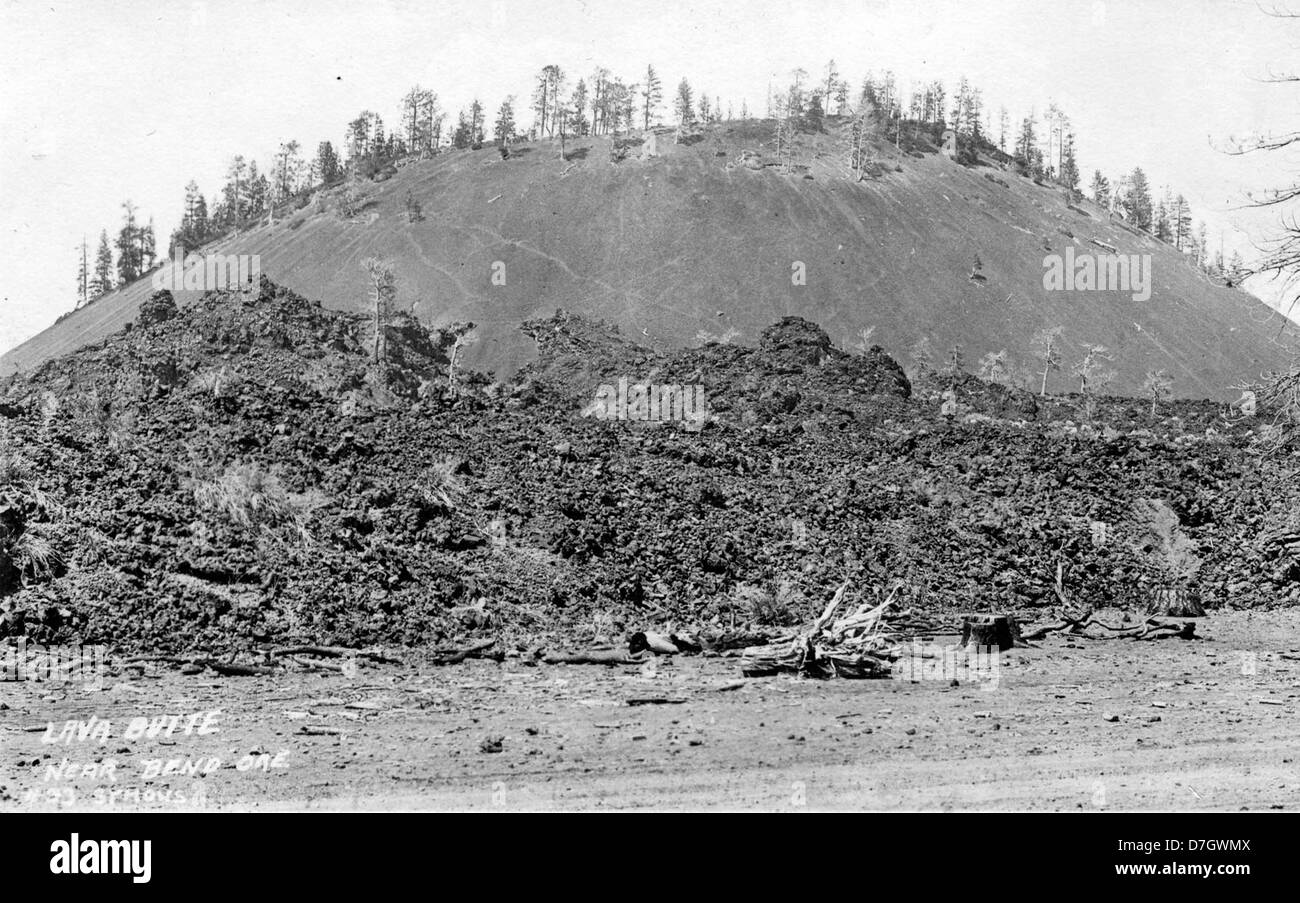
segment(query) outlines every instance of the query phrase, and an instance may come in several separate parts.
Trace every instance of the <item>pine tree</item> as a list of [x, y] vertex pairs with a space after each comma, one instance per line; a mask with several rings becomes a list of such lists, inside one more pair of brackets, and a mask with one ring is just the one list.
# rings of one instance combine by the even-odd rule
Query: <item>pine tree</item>
[[[1050, 103], [1044, 118], [1047, 134], [1046, 171], [1050, 176], [1059, 180], [1060, 171], [1063, 165], [1064, 137], [1068, 131], [1069, 121], [1067, 115], [1054, 103]], [[1052, 157], [1055, 149], [1056, 156]]]
[[774, 119], [773, 140], [777, 165], [788, 168], [788, 162], [793, 136], [792, 120], [789, 114], [786, 100], [778, 97], [774, 102], [772, 119]]
[[79, 262], [77, 282], [76, 286], [77, 296], [76, 308], [81, 308], [90, 301], [89, 288], [90, 276], [88, 246], [85, 235], [79, 246]]
[[470, 147], [471, 141], [471, 127], [464, 110], [461, 110], [458, 115], [456, 127], [452, 136], [452, 146], [457, 149], [466, 149]]
[[567, 161], [567, 153], [566, 140], [569, 133], [569, 128], [573, 118], [573, 112], [567, 103], [558, 103], [554, 109], [555, 113], [558, 134], [560, 139], [560, 159]]
[[366, 110], [360, 113], [358, 117], [349, 122], [346, 133], [347, 164], [354, 167], [361, 159], [369, 156], [371, 152], [372, 134], [372, 124], [375, 114], [370, 111]]
[[1243, 259], [1240, 252], [1234, 251], [1230, 258], [1226, 275], [1229, 281], [1230, 286], [1237, 284], [1248, 275]]
[[248, 189], [248, 201], [245, 216], [256, 220], [266, 213], [271, 200], [271, 191], [269, 182], [265, 176], [259, 173], [257, 165], [254, 161], [249, 164], [248, 176], [249, 180]]
[[300, 147], [299, 142], [291, 140], [280, 144], [277, 152], [273, 159], [274, 197], [275, 203], [282, 203], [294, 194], [300, 177], [302, 162], [299, 155]]
[[966, 134], [965, 129], [967, 107], [970, 101], [970, 86], [964, 75], [959, 81], [956, 92], [953, 97], [953, 105], [948, 122], [949, 126], [960, 134]]
[[369, 154], [372, 163], [376, 169], [383, 158], [387, 147], [387, 138], [384, 124], [381, 115], [373, 113], [372, 133]]
[[1042, 156], [1036, 153], [1037, 149], [1034, 116], [1032, 111], [1022, 122], [1019, 135], [1016, 142], [1014, 154], [1014, 160], [1018, 170], [1023, 174], [1029, 174], [1033, 172], [1035, 161]]
[[565, 78], [562, 70], [558, 66], [548, 67], [552, 70], [551, 77], [551, 87], [552, 101], [550, 129], [550, 133], [553, 138], [561, 126], [562, 118], [565, 114], [562, 108], [561, 96], [564, 92]]
[[326, 140], [319, 143], [316, 159], [316, 175], [322, 185], [328, 185], [337, 180], [341, 174], [339, 159], [330, 141]]
[[869, 109], [865, 107], [853, 117], [850, 127], [849, 157], [848, 163], [855, 176], [855, 180], [860, 181], [864, 178], [866, 166], [869, 161], [869, 150], [872, 121]]
[[122, 205], [124, 213], [124, 223], [118, 234], [116, 245], [118, 252], [118, 280], [120, 285], [126, 285], [138, 279], [142, 271], [141, 249], [139, 239], [140, 228], [136, 219], [137, 207], [128, 199]]
[[496, 121], [494, 125], [494, 136], [498, 144], [504, 146], [513, 140], [515, 136], [514, 96], [508, 96], [502, 103], [498, 110]]
[[835, 59], [831, 58], [827, 64], [825, 78], [821, 87], [821, 95], [823, 99], [824, 110], [828, 111], [836, 90], [837, 85], [839, 81], [839, 73], [836, 67]]
[[808, 73], [803, 68], [798, 68], [792, 71], [792, 82], [786, 96], [787, 116], [793, 121], [797, 122], [802, 120], [805, 111], [806, 95], [804, 84], [808, 77]]
[[926, 92], [926, 109], [923, 116], [927, 122], [938, 123], [945, 122], [946, 89], [941, 81], [936, 80], [931, 83]]
[[626, 126], [629, 132], [634, 126], [636, 101], [635, 86], [629, 86], [620, 79], [614, 78], [606, 81], [602, 106], [602, 114], [607, 134], [617, 135], [621, 126]]
[[470, 147], [477, 149], [482, 147], [485, 134], [485, 121], [482, 103], [475, 97], [472, 101], [470, 109], [469, 129]]
[[609, 104], [609, 88], [610, 74], [608, 70], [598, 67], [593, 73], [588, 83], [590, 98], [589, 102], [592, 116], [592, 133], [597, 135], [604, 134], [608, 131], [607, 125]]
[[152, 215], [147, 224], [138, 233], [140, 250], [141, 274], [145, 273], [152, 269], [157, 258], [156, 249], [156, 236]]
[[974, 141], [981, 141], [983, 137], [981, 122], [983, 117], [983, 108], [982, 91], [978, 88], [973, 88], [969, 96], [966, 108], [966, 119], [964, 123], [964, 133]]
[[434, 92], [422, 88], [417, 84], [403, 97], [401, 127], [405, 134], [407, 152], [419, 155], [421, 159], [435, 152], [443, 114], [438, 111], [437, 96]]
[[108, 236], [106, 230], [102, 230], [99, 244], [95, 259], [92, 277], [89, 286], [90, 300], [94, 300], [110, 292], [113, 288], [113, 258]]
[[1172, 234], [1170, 211], [1164, 196], [1160, 198], [1155, 207], [1153, 215], [1153, 233], [1156, 238], [1162, 241], [1170, 241]]
[[912, 346], [909, 352], [909, 356], [915, 366], [915, 370], [919, 375], [931, 370], [933, 361], [932, 347], [928, 336], [921, 336]]
[[651, 127], [653, 114], [655, 110], [662, 101], [663, 97], [663, 91], [661, 82], [653, 66], [649, 65], [647, 69], [645, 83], [641, 94], [643, 101], [643, 128], [648, 131]]
[[821, 92], [814, 92], [810, 96], [805, 108], [802, 120], [802, 126], [806, 131], [817, 133], [824, 131], [824, 107]]
[[[636, 116], [638, 104], [637, 99], [637, 93], [640, 85], [635, 84], [625, 85], [619, 81], [618, 86], [618, 103], [619, 117], [630, 133], [635, 127]], [[717, 108], [715, 103], [715, 112]]]
[[230, 224], [237, 227], [243, 221], [248, 209], [247, 199], [250, 193], [247, 164], [243, 155], [237, 155], [232, 160], [227, 171], [227, 183], [223, 190], [225, 206], [230, 220]]
[[1095, 170], [1090, 189], [1095, 203], [1104, 208], [1109, 208], [1111, 197], [1111, 187], [1109, 182], [1099, 170]]
[[1072, 199], [1077, 199], [1080, 195], [1079, 189], [1080, 175], [1075, 156], [1075, 135], [1071, 132], [1065, 135], [1062, 148], [1059, 181], [1069, 192]]
[[1171, 216], [1171, 228], [1175, 246], [1180, 250], [1187, 248], [1192, 238], [1192, 220], [1190, 210], [1185, 197], [1180, 194], [1174, 200]]
[[580, 78], [573, 91], [569, 101], [570, 123], [569, 129], [571, 134], [580, 137], [589, 134], [590, 124], [586, 117], [586, 108], [588, 104], [588, 92], [585, 80]]
[[558, 120], [557, 111], [563, 79], [563, 73], [559, 66], [551, 64], [544, 67], [537, 77], [537, 83], [534, 91], [533, 106], [537, 131], [539, 136], [547, 135], [554, 137]]
[[683, 78], [679, 84], [674, 105], [674, 111], [680, 127], [688, 126], [694, 121], [693, 100], [693, 91], [687, 79]]
[[209, 229], [206, 202], [196, 182], [191, 180], [185, 187], [184, 209], [181, 222], [180, 236], [185, 249], [191, 250], [199, 247], [207, 241]]
[[1138, 228], [1147, 231], [1151, 231], [1153, 220], [1153, 209], [1150, 191], [1146, 176], [1141, 168], [1137, 166], [1129, 176], [1127, 193], [1124, 200], [1129, 220]]

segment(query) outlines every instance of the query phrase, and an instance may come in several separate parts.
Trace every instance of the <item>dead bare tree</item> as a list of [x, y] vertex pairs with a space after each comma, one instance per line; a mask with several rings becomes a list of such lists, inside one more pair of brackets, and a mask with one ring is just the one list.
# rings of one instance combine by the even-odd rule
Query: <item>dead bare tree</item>
[[1143, 388], [1144, 394], [1151, 398], [1151, 413], [1153, 417], [1157, 414], [1158, 404], [1168, 400], [1172, 394], [1172, 379], [1163, 369], [1147, 372]]
[[448, 370], [448, 394], [454, 398], [458, 393], [457, 368], [459, 354], [463, 347], [473, 341], [469, 334], [477, 327], [473, 322], [455, 323], [440, 329], [440, 346], [448, 350], [449, 365]]
[[1255, 399], [1255, 413], [1264, 421], [1265, 427], [1260, 432], [1259, 446], [1266, 453], [1279, 452], [1300, 437], [1300, 365], [1295, 365], [1284, 371], [1264, 373], [1257, 381], [1234, 387], [1253, 394]]
[[1041, 383], [1040, 394], [1045, 397], [1048, 377], [1051, 372], [1060, 369], [1060, 346], [1063, 327], [1057, 326], [1040, 330], [1031, 341], [1038, 355], [1044, 361]]
[[389, 309], [395, 298], [396, 292], [396, 274], [391, 262], [377, 258], [371, 257], [363, 260], [362, 265], [371, 280], [371, 305], [373, 314], [374, 334], [372, 354], [374, 363], [379, 364], [384, 357], [383, 327], [387, 319]]
[[1090, 419], [1094, 417], [1096, 412], [1096, 392], [1115, 377], [1115, 371], [1105, 367], [1104, 362], [1113, 360], [1111, 353], [1105, 346], [1094, 344], [1085, 344], [1085, 355], [1073, 371], [1073, 375], [1080, 379], [1080, 393], [1083, 398], [1083, 414]]
[[[1300, 283], [1300, 220], [1292, 211], [1281, 215], [1281, 234], [1261, 249], [1266, 254], [1262, 261], [1239, 275], [1271, 274], [1273, 278], [1282, 280], [1284, 292]], [[1278, 151], [1300, 145], [1300, 129], [1274, 134], [1254, 135], [1244, 139], [1232, 139], [1224, 152], [1238, 156], [1262, 152]], [[1300, 175], [1286, 185], [1247, 195], [1249, 206], [1263, 208], [1290, 204], [1300, 198]], [[1285, 85], [1300, 84], [1300, 72], [1270, 72], [1263, 80], [1270, 83]], [[1283, 20], [1300, 20], [1300, 12], [1275, 7], [1262, 10], [1266, 15]], [[1288, 317], [1300, 300], [1300, 293], [1296, 293], [1286, 311]], [[1288, 322], [1284, 317], [1282, 329], [1286, 328]]]

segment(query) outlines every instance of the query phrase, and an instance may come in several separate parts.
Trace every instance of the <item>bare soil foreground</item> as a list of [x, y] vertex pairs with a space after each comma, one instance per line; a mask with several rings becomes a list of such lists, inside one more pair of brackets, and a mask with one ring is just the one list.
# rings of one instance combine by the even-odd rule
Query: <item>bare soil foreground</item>
[[[1221, 612], [1197, 625], [1204, 640], [1100, 641], [1059, 636], [1003, 654], [996, 684], [990, 681], [742, 679], [736, 657], [662, 657], [634, 667], [531, 664], [520, 658], [452, 666], [377, 665], [359, 671], [248, 678], [187, 677], [170, 670], [109, 676], [101, 689], [30, 682], [0, 684], [0, 810], [195, 809], [516, 809], [1185, 810], [1291, 809], [1300, 803], [1300, 612]], [[156, 737], [137, 736], [145, 721], [167, 715], [177, 721], [153, 721]], [[80, 722], [86, 737], [62, 733], [68, 719]]]

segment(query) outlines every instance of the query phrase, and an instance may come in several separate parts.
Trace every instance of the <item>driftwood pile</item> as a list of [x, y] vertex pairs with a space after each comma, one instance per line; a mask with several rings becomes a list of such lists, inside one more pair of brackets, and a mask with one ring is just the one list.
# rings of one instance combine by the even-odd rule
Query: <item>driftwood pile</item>
[[885, 624], [884, 613], [897, 597], [897, 588], [879, 605], [862, 604], [852, 613], [837, 620], [832, 619], [843, 602], [848, 586], [846, 582], [838, 590], [823, 612], [806, 631], [786, 640], [747, 650], [741, 672], [747, 677], [760, 677], [786, 673], [823, 678], [838, 677], [854, 679], [889, 678], [891, 663], [897, 658], [895, 635]]

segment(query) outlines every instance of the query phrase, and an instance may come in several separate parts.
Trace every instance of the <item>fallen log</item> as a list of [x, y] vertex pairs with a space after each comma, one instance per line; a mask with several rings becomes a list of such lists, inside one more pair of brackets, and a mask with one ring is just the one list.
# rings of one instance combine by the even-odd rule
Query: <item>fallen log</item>
[[345, 647], [330, 647], [307, 645], [300, 645], [275, 649], [270, 652], [271, 656], [278, 657], [306, 655], [323, 658], [332, 658], [349, 657], [362, 658], [379, 663], [390, 664], [399, 664], [400, 660], [389, 658], [381, 653], [352, 649]]
[[[1041, 639], [1052, 633], [1066, 631], [1072, 635], [1094, 640], [1115, 639], [1158, 639], [1174, 637], [1184, 639], [1197, 639], [1194, 621], [1171, 623], [1152, 617], [1137, 625], [1110, 625], [1098, 618], [1090, 611], [1084, 618], [1070, 618], [1067, 614], [1061, 623], [1040, 628], [1020, 636], [1021, 642]], [[1086, 628], [1100, 628], [1105, 634], [1088, 633]]]
[[701, 635], [701, 644], [705, 650], [716, 652], [728, 651], [766, 645], [771, 641], [771, 635], [764, 633], [752, 633], [741, 630], [727, 630], [720, 633]]
[[630, 657], [618, 650], [595, 650], [584, 652], [558, 652], [546, 653], [542, 655], [542, 661], [548, 664], [605, 665], [609, 666], [642, 664], [642, 659]]
[[1147, 623], [1146, 630], [1139, 634], [1134, 635], [1134, 639], [1143, 640], [1174, 638], [1189, 640], [1198, 639], [1195, 633], [1195, 622], [1185, 621], [1178, 624], [1165, 623], [1150, 619]]
[[277, 673], [277, 669], [269, 666], [245, 665], [218, 662], [210, 659], [195, 664], [203, 664], [222, 676], [267, 676]]
[[338, 729], [323, 727], [316, 727], [308, 725], [304, 725], [299, 728], [297, 733], [307, 736], [340, 736], [343, 732]]
[[294, 656], [288, 656], [288, 660], [308, 670], [325, 671], [329, 671], [333, 673], [342, 673], [344, 670], [344, 665], [331, 662], [325, 662], [305, 661]]
[[1080, 622], [1068, 619], [1058, 624], [1045, 626], [1025, 633], [1022, 633], [1020, 639], [1025, 642], [1043, 639], [1050, 634], [1071, 628], [1077, 628]]
[[496, 639], [487, 639], [463, 648], [455, 650], [434, 658], [434, 664], [441, 665], [447, 665], [458, 664], [471, 657], [475, 657], [495, 645]]

